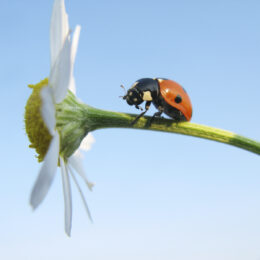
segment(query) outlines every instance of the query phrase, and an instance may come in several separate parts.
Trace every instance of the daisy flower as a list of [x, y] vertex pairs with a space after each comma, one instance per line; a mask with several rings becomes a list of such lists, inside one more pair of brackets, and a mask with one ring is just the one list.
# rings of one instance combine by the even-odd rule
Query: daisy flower
[[[79, 147], [81, 143], [83, 147], [89, 149], [94, 140], [91, 134], [80, 126], [80, 122], [76, 118], [80, 112], [80, 102], [75, 95], [75, 83], [73, 73], [75, 59], [80, 32], [80, 26], [76, 26], [72, 37], [69, 29], [68, 16], [65, 9], [64, 0], [55, 0], [51, 19], [50, 34], [51, 67], [49, 77], [34, 85], [28, 85], [34, 90], [26, 105], [25, 118], [26, 131], [31, 143], [30, 147], [35, 148], [39, 155], [38, 160], [43, 162], [30, 196], [30, 203], [33, 209], [37, 208], [44, 199], [50, 187], [56, 172], [58, 166], [60, 166], [62, 178], [65, 209], [65, 231], [70, 237], [72, 218], [72, 203], [71, 196], [70, 177], [74, 181], [78, 189], [89, 217], [91, 219], [90, 213], [82, 191], [74, 175], [74, 171], [82, 177], [91, 191], [93, 184], [89, 182], [86, 176], [82, 165]], [[87, 138], [83, 139], [87, 134]]]

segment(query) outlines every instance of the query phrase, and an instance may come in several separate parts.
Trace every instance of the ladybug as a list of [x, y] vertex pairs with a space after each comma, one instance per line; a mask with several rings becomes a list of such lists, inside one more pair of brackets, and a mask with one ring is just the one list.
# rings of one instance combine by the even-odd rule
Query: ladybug
[[192, 105], [189, 97], [187, 93], [183, 87], [177, 83], [171, 80], [162, 78], [142, 78], [134, 83], [123, 97], [129, 105], [135, 105], [136, 108], [143, 110], [139, 105], [145, 101], [145, 111], [140, 114], [136, 118], [132, 123], [133, 124], [149, 110], [151, 103], [159, 110], [153, 116], [151, 120], [156, 117], [160, 117], [162, 113], [164, 113], [173, 119], [178, 122], [186, 121], [190, 121], [192, 116]]

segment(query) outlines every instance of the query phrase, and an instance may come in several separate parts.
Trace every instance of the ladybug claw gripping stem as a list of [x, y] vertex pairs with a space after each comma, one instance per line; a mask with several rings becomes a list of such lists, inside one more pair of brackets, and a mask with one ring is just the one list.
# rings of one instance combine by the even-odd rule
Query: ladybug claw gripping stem
[[148, 111], [146, 110], [139, 115], [132, 121], [130, 125], [133, 126], [144, 114]]
[[155, 113], [154, 114], [150, 119], [148, 122], [148, 126], [151, 126], [152, 123], [156, 117], [158, 118], [162, 117], [161, 114], [163, 113], [163, 109], [162, 111], [159, 111]]
[[141, 109], [139, 110], [143, 111], [143, 108], [138, 105], [134, 106], [138, 109]]

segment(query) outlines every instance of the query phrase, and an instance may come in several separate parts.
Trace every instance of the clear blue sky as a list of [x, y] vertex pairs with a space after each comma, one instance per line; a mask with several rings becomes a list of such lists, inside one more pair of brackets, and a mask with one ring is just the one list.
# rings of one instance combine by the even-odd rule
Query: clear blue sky
[[[1, 172], [0, 193], [1, 217], [0, 258], [5, 260], [16, 259], [66, 259], [163, 260], [229, 260], [260, 259], [260, 161], [257, 155], [223, 144], [179, 135], [132, 130], [108, 129], [94, 132], [96, 142], [92, 150], [85, 154], [85, 167], [89, 176], [96, 184], [93, 193], [85, 192], [94, 220], [93, 224], [89, 222], [77, 191], [73, 189], [73, 218], [72, 237], [68, 238], [64, 233], [63, 204], [61, 179], [59, 171], [45, 202], [33, 213], [28, 202], [30, 191], [40, 167], [35, 158], [35, 152], [28, 148], [29, 143], [25, 133], [23, 118], [25, 103], [30, 94], [27, 84], [36, 83], [49, 74], [49, 25], [53, 1], [16, 1], [1, 1], [0, 15], [1, 37], [0, 45], [1, 97]], [[260, 122], [259, 118], [260, 104], [260, 2], [256, 0], [181, 1], [161, 0], [102, 1], [65, 0], [71, 27], [80, 24], [82, 28], [75, 68], [77, 94], [83, 101], [93, 106], [109, 110], [136, 113], [135, 109], [117, 97], [123, 93], [120, 84], [128, 87], [136, 80], [143, 77], [163, 77], [170, 78], [182, 84], [190, 95], [194, 111], [192, 121], [230, 130], [260, 141]]]

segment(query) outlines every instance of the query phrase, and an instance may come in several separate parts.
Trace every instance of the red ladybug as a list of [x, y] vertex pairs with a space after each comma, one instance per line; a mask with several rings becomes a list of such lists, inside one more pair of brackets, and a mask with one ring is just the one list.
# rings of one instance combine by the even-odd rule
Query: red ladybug
[[143, 109], [139, 105], [144, 101], [146, 101], [145, 106], [145, 111], [140, 114], [134, 121], [132, 124], [134, 123], [147, 112], [152, 102], [158, 110], [153, 116], [152, 119], [155, 117], [160, 117], [162, 113], [164, 113], [178, 122], [183, 121], [190, 121], [192, 116], [192, 107], [190, 99], [187, 93], [182, 86], [175, 82], [171, 80], [162, 78], [157, 78], [153, 79], [149, 78], [144, 78], [135, 82], [132, 86], [123, 97], [129, 105], [134, 105], [138, 109]]

